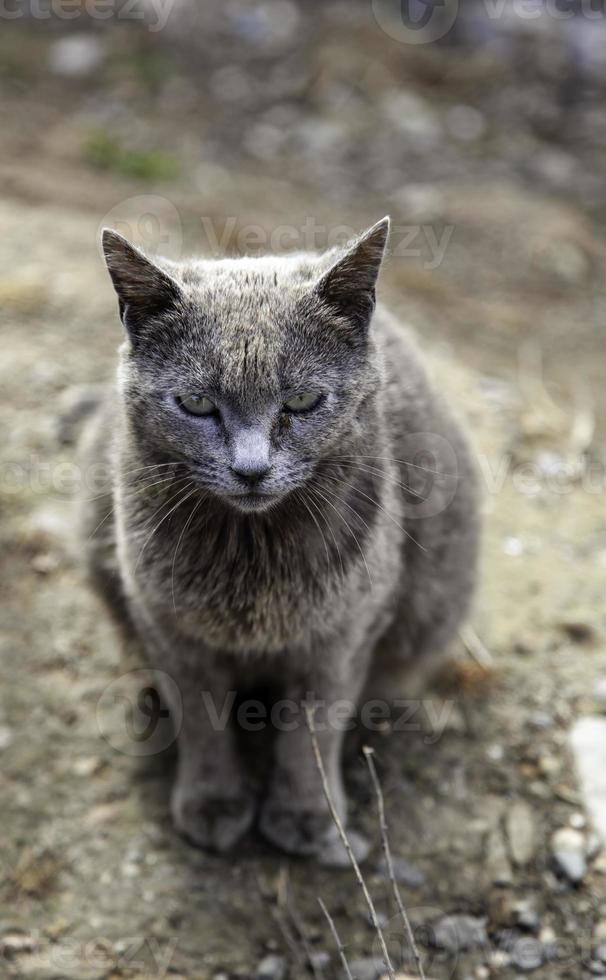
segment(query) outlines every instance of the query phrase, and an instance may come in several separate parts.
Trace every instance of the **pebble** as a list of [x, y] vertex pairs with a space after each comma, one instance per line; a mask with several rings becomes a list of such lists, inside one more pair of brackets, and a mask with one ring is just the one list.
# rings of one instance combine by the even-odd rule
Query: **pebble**
[[583, 805], [591, 820], [594, 829], [599, 836], [603, 845], [606, 845], [606, 718], [598, 716], [585, 716], [576, 721], [570, 733], [570, 742], [578, 775]]
[[489, 835], [486, 842], [485, 859], [487, 873], [492, 884], [499, 886], [505, 886], [511, 884], [513, 879], [513, 875], [507, 852], [503, 835], [499, 829], [495, 828]]
[[533, 814], [531, 809], [525, 801], [519, 800], [514, 803], [508, 811], [505, 818], [505, 825], [511, 856], [514, 864], [519, 867], [523, 867], [528, 864], [534, 854], [535, 844], [535, 830]]
[[514, 921], [519, 928], [527, 932], [538, 933], [540, 929], [540, 919], [532, 899], [519, 900], [515, 905], [513, 909]]
[[376, 980], [384, 974], [386, 969], [385, 963], [383, 959], [378, 957], [369, 957], [351, 961], [349, 965], [353, 980]]
[[285, 975], [286, 967], [286, 963], [284, 957], [274, 954], [270, 954], [262, 959], [257, 968], [255, 975], [256, 980], [282, 980]]
[[585, 852], [585, 840], [583, 834], [571, 827], [565, 827], [558, 830], [553, 834], [551, 842], [552, 854], [557, 868], [568, 880], [574, 884], [580, 883], [584, 877], [587, 867]]
[[606, 964], [606, 943], [602, 943], [601, 945], [597, 947], [594, 954], [597, 959]]
[[574, 643], [581, 644], [588, 644], [592, 642], [596, 639], [596, 629], [589, 623], [581, 621], [567, 621], [560, 624], [563, 631]]
[[104, 42], [100, 37], [89, 34], [78, 33], [57, 40], [51, 46], [49, 54], [49, 68], [52, 73], [65, 77], [82, 77], [93, 73], [99, 66], [105, 58], [106, 50]]
[[606, 975], [606, 964], [599, 960], [591, 960], [588, 965], [588, 968], [591, 975], [598, 976], [602, 976]]
[[486, 945], [488, 941], [485, 919], [466, 915], [455, 915], [447, 916], [437, 922], [433, 928], [433, 934], [430, 938], [432, 944], [437, 948], [453, 953], [464, 950], [482, 947]]
[[309, 964], [312, 968], [314, 970], [322, 971], [328, 967], [331, 961], [331, 957], [329, 953], [325, 951], [320, 950], [309, 953]]
[[5, 726], [0, 726], [0, 751], [1, 751], [9, 747], [13, 740], [13, 732], [9, 727]]
[[[395, 878], [397, 882], [413, 889], [421, 888], [426, 883], [426, 878], [423, 872], [415, 866], [404, 859], [399, 857], [392, 858]], [[389, 873], [386, 860], [383, 857], [379, 862], [376, 869], [378, 874], [385, 878], [389, 878]]]

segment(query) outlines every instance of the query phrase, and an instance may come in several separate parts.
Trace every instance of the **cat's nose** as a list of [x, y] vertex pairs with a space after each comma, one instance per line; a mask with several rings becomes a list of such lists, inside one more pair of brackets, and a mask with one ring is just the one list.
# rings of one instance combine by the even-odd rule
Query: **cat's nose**
[[245, 464], [233, 465], [231, 468], [233, 473], [251, 487], [257, 486], [269, 472], [270, 468], [269, 464], [262, 461], [255, 460]]
[[251, 487], [257, 485], [268, 473], [271, 467], [269, 441], [264, 433], [256, 429], [246, 429], [238, 432], [232, 441], [232, 451], [231, 470], [234, 475]]

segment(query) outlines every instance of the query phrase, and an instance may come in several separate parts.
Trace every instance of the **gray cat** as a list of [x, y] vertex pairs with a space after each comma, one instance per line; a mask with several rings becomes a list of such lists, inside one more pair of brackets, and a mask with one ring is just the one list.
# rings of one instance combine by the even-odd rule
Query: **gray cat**
[[[308, 254], [179, 263], [151, 261], [114, 231], [105, 230], [102, 243], [127, 336], [120, 352], [117, 389], [99, 406], [84, 435], [84, 464], [107, 460], [114, 475], [106, 495], [83, 505], [84, 534], [94, 580], [141, 637], [151, 664], [174, 679], [182, 697], [182, 725], [178, 737], [178, 768], [170, 806], [177, 828], [194, 843], [222, 852], [233, 847], [257, 817], [262, 834], [284, 850], [328, 861], [335, 858], [335, 834], [312, 753], [301, 703], [314, 699], [320, 746], [336, 806], [345, 819], [341, 766], [344, 720], [374, 698], [390, 697], [403, 671], [446, 646], [466, 612], [474, 583], [477, 542], [476, 479], [464, 437], [439, 396], [431, 389], [415, 349], [401, 327], [375, 303], [375, 287], [390, 225], [385, 218], [348, 246], [320, 256]], [[259, 800], [243, 766], [233, 725], [217, 724], [231, 693], [268, 680], [290, 707], [275, 726], [271, 777]], [[180, 709], [171, 686], [162, 693], [176, 714]]]

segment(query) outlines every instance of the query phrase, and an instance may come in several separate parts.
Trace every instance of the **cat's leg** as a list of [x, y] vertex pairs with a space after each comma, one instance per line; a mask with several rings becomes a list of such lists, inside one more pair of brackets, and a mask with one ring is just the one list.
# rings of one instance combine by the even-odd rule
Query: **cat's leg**
[[[237, 750], [231, 716], [235, 695], [232, 673], [225, 665], [220, 664], [214, 654], [203, 650], [186, 650], [181, 657], [174, 645], [169, 657], [158, 656], [158, 643], [156, 638], [152, 641], [154, 664], [159, 667], [158, 680], [162, 695], [176, 724], [178, 756], [177, 771], [171, 797], [171, 812], [177, 830], [196, 845], [220, 852], [228, 851], [246, 833], [255, 816], [255, 798], [247, 779]], [[167, 640], [162, 645], [166, 651]]]
[[[345, 825], [347, 817], [342, 771], [342, 750], [345, 733], [353, 724], [352, 716], [364, 677], [364, 664], [351, 660], [342, 650], [323, 653], [324, 670], [292, 684], [278, 711], [272, 713], [276, 734], [273, 771], [267, 796], [261, 809], [260, 828], [266, 838], [289, 853], [314, 856], [322, 863], [336, 866], [347, 863], [347, 856], [332, 818], [313, 751], [312, 739], [305, 718], [306, 704], [314, 710], [314, 727], [326, 774], [330, 795], [341, 820]], [[349, 836], [355, 853], [361, 861], [366, 855], [369, 847], [360, 836], [350, 832]]]

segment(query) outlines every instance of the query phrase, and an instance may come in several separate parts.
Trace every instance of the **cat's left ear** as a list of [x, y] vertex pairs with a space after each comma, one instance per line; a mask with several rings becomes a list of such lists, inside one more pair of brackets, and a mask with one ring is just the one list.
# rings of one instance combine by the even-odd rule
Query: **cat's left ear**
[[356, 239], [322, 277], [315, 288], [322, 299], [357, 326], [363, 328], [367, 327], [375, 305], [375, 286], [383, 258], [389, 233], [390, 220], [387, 215]]
[[161, 313], [174, 306], [182, 295], [179, 284], [167, 273], [146, 257], [143, 253], [115, 231], [105, 228], [101, 237], [106, 264], [118, 298], [121, 319], [131, 336], [150, 317]]

